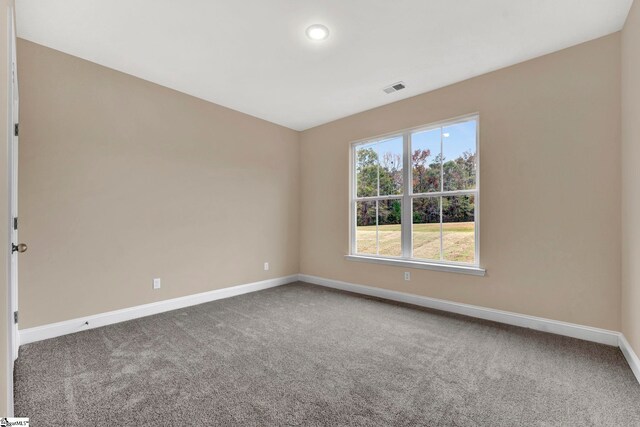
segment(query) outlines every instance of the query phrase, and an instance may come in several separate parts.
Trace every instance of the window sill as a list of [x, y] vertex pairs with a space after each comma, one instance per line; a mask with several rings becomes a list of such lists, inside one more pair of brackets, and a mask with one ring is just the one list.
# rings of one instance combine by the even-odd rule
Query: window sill
[[442, 264], [407, 260], [403, 259], [396, 259], [357, 255], [345, 255], [345, 259], [352, 261], [372, 263], [400, 267], [431, 270], [446, 272], [451, 272], [479, 276], [485, 276], [486, 270], [480, 267], [456, 265]]

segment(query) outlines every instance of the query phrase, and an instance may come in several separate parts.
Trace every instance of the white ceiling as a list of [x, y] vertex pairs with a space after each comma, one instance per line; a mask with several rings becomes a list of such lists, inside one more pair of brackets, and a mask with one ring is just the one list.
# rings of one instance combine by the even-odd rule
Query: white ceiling
[[[302, 130], [362, 111], [448, 85], [478, 75], [618, 31], [623, 25], [633, 0], [23, 0], [17, 0], [18, 35], [23, 38], [248, 114], [298, 130]], [[305, 28], [316, 22], [330, 28], [330, 38], [323, 42], [312, 42], [305, 37]], [[407, 89], [387, 96], [381, 88], [401, 80], [406, 83]]]

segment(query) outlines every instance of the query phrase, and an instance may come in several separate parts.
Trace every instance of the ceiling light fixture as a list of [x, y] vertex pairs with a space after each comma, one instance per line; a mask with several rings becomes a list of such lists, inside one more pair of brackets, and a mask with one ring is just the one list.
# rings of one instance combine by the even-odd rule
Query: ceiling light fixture
[[315, 24], [310, 26], [306, 29], [306, 36], [312, 40], [319, 41], [327, 39], [329, 35], [329, 31], [327, 27], [323, 25], [319, 24]]

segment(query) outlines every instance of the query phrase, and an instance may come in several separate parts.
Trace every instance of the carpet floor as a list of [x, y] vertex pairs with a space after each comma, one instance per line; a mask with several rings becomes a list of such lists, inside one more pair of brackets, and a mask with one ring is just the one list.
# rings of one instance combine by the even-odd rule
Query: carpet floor
[[288, 425], [399, 426], [640, 426], [640, 387], [618, 348], [366, 297], [302, 283], [297, 283], [21, 346], [15, 372], [15, 416], [31, 417], [32, 426], [145, 426], [168, 425], [208, 426], [221, 425], [276, 426]]

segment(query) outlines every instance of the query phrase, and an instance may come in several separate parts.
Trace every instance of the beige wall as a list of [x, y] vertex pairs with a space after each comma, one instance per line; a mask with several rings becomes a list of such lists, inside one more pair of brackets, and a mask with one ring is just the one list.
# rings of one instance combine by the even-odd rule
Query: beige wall
[[6, 24], [10, 16], [10, 7], [13, 7], [13, 0], [0, 0], [0, 127], [0, 162], [2, 173], [0, 173], [0, 243], [0, 279], [1, 286], [0, 299], [0, 343], [4, 343], [0, 347], [0, 417], [7, 415], [7, 367], [9, 362], [7, 357], [8, 349], [8, 315], [7, 308], [8, 286], [8, 271], [7, 267], [9, 234], [8, 203], [8, 134], [8, 101], [10, 60], [8, 50], [9, 39]]
[[[620, 206], [620, 33], [606, 37], [432, 92], [317, 127], [301, 134], [21, 40], [19, 45], [22, 109], [22, 145], [20, 169], [21, 236], [31, 247], [21, 261], [20, 303], [24, 328], [188, 294], [299, 272], [605, 328], [620, 330], [621, 233]], [[488, 271], [486, 278], [419, 270], [413, 271], [411, 283], [402, 280], [402, 268], [347, 262], [342, 256], [348, 252], [348, 150], [350, 141], [473, 112], [481, 114], [482, 192], [481, 263]], [[151, 291], [151, 278], [163, 277], [163, 290]], [[261, 271], [264, 260], [272, 264], [271, 272]]]
[[[299, 133], [23, 40], [18, 41], [21, 106], [21, 141], [19, 186], [21, 238], [30, 248], [20, 261], [20, 293], [21, 329], [175, 297], [298, 273], [299, 211]], [[162, 277], [162, 290], [152, 290], [152, 278]], [[270, 272], [263, 271], [264, 261], [270, 262]]]
[[636, 352], [640, 356], [640, 222], [640, 170], [637, 163], [640, 158], [640, 2], [635, 0], [622, 33], [622, 198], [622, 225], [623, 229], [622, 250], [622, 331]]
[[[619, 331], [620, 323], [620, 35], [616, 33], [606, 37], [438, 90], [352, 116], [303, 132], [301, 136], [301, 273], [313, 275], [609, 329]], [[480, 112], [481, 200], [481, 265], [488, 270], [486, 278], [414, 269], [410, 283], [403, 281], [403, 268], [351, 262], [343, 258], [348, 252], [348, 162], [350, 141], [450, 118], [473, 112]]]

